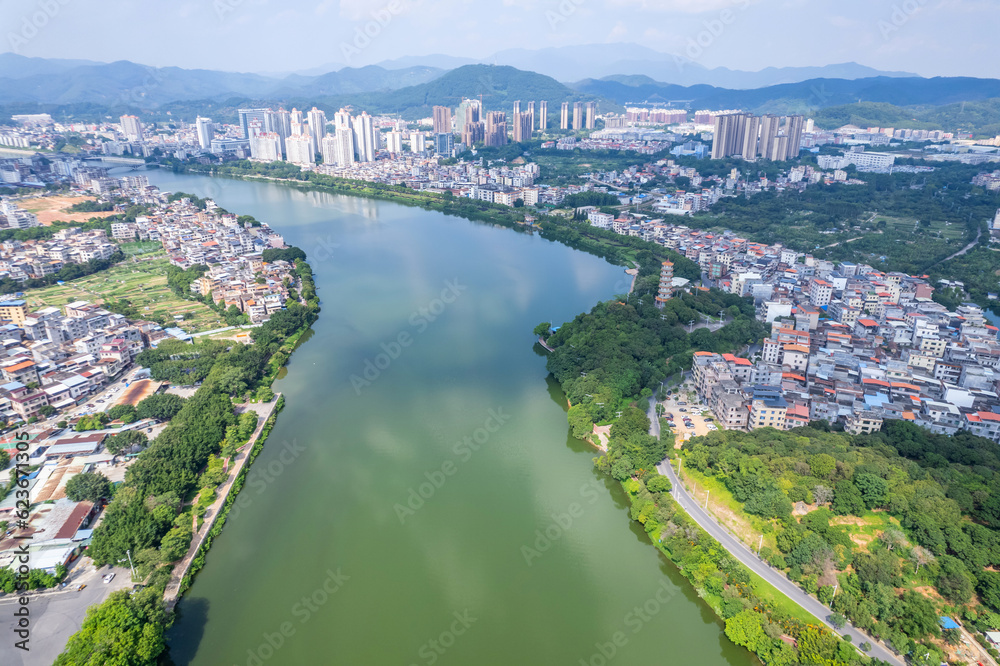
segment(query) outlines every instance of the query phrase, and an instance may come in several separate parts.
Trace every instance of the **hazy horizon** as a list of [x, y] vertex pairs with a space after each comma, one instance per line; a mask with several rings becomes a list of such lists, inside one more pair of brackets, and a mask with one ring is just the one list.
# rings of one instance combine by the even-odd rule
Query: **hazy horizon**
[[127, 60], [146, 65], [274, 74], [363, 66], [406, 57], [422, 58], [437, 54], [481, 60], [503, 50], [603, 44], [634, 44], [669, 55], [681, 55], [709, 69], [719, 67], [753, 72], [770, 67], [820, 66], [851, 62], [882, 70], [911, 72], [923, 76], [1000, 77], [1000, 65], [991, 46], [996, 5], [986, 0], [915, 0], [867, 2], [857, 0], [683, 0], [505, 0], [481, 2], [463, 0], [293, 0], [204, 0], [184, 2], [109, 0], [11, 0], [0, 7], [0, 21], [5, 27], [0, 50], [32, 57], [93, 60], [99, 62]]

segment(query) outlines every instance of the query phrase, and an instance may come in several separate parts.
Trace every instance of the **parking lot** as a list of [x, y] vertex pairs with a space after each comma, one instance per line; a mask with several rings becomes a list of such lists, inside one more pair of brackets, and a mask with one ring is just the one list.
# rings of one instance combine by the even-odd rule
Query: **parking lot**
[[[669, 419], [674, 425], [670, 426], [676, 437], [676, 442], [675, 446], [680, 447], [685, 440], [693, 436], [705, 435], [712, 431], [710, 427], [712, 420], [710, 410], [696, 399], [692, 401], [686, 390], [679, 393], [675, 393], [660, 404], [664, 406], [664, 417]], [[685, 419], [690, 422], [690, 426], [686, 423]], [[673, 418], [666, 417], [669, 413]]]

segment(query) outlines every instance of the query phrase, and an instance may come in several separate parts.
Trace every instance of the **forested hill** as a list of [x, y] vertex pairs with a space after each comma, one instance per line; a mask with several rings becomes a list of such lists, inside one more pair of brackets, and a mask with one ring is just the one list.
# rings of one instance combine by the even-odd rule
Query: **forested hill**
[[[950, 614], [983, 631], [1000, 629], [1000, 504], [1000, 459], [994, 442], [962, 432], [952, 436], [936, 435], [903, 421], [890, 420], [875, 435], [853, 436], [826, 430], [825, 424], [783, 432], [767, 428], [750, 432], [721, 431], [693, 439], [683, 445], [684, 466], [720, 483], [765, 536], [761, 555], [801, 585], [860, 627], [889, 642], [903, 654], [919, 653], [918, 642], [933, 656], [922, 663], [941, 663], [943, 650], [956, 636], [940, 629], [938, 617]], [[839, 585], [835, 599], [832, 586]]]

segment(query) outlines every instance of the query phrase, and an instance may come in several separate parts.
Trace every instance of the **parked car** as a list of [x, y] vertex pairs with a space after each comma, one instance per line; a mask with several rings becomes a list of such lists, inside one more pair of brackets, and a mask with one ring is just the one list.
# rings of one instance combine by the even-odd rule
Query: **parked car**
[[85, 589], [87, 586], [86, 584], [82, 584], [77, 587], [77, 591], [81, 591]]
[[108, 574], [106, 574], [103, 578], [103, 582], [107, 584], [113, 581], [116, 575], [113, 571], [112, 573]]

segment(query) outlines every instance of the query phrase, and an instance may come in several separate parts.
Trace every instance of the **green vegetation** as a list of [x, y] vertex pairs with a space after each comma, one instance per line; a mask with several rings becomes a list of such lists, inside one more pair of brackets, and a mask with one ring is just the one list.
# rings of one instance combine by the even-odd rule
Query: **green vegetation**
[[108, 438], [105, 442], [105, 447], [111, 454], [116, 455], [123, 452], [128, 453], [133, 450], [145, 448], [148, 444], [148, 439], [145, 434], [137, 430], [125, 430]]
[[154, 419], [162, 421], [168, 421], [174, 417], [182, 408], [186, 399], [176, 395], [163, 393], [156, 393], [145, 398], [136, 405], [137, 414], [139, 419]]
[[[1000, 457], [993, 442], [964, 433], [953, 436], [934, 435], [904, 421], [887, 421], [881, 433], [856, 437], [812, 427], [783, 432], [767, 429], [750, 432], [720, 431], [692, 439], [683, 446], [684, 467], [719, 481], [744, 512], [764, 521], [765, 546], [761, 555], [818, 598], [858, 626], [891, 644], [902, 654], [930, 654], [937, 664], [944, 653], [937, 616], [956, 613], [981, 630], [1000, 629], [1000, 576], [990, 571], [1000, 564], [1000, 501], [995, 499], [1000, 488]], [[793, 502], [803, 502], [806, 511], [793, 511]]]
[[[54, 284], [35, 290], [28, 283], [14, 289], [21, 292], [27, 287], [25, 298], [33, 309], [47, 306], [61, 307], [74, 299], [101, 303], [109, 310], [133, 318], [154, 321], [165, 326], [178, 326], [192, 332], [207, 330], [223, 326], [223, 318], [202, 303], [177, 297], [167, 285], [171, 269], [181, 270], [170, 264], [162, 252], [148, 254], [143, 257], [113, 265], [109, 262], [99, 272], [58, 285]], [[186, 316], [190, 314], [190, 318], [180, 322], [174, 322], [174, 315]], [[118, 255], [119, 261], [125, 257]]]
[[[149, 367], [155, 377], [194, 381], [196, 377], [204, 382], [191, 398], [180, 402], [168, 396], [146, 398], [135, 411], [170, 417], [170, 422], [151, 445], [143, 450], [129, 468], [94, 534], [89, 554], [98, 566], [120, 561], [129, 550], [134, 554], [138, 575], [150, 585], [139, 594], [115, 593], [99, 606], [90, 610], [81, 630], [71, 638], [57, 664], [156, 664], [164, 648], [163, 633], [171, 618], [163, 611], [162, 596], [175, 561], [183, 557], [190, 545], [195, 520], [200, 528], [206, 510], [216, 496], [216, 487], [227, 479], [219, 453], [230, 441], [245, 442], [257, 427], [256, 413], [235, 414], [233, 398], [243, 400], [269, 386], [301, 333], [315, 320], [319, 309], [310, 267], [299, 258], [295, 265], [306, 306], [294, 301], [252, 332], [253, 345], [237, 344], [228, 349], [222, 343], [205, 340], [195, 346], [168, 340], [136, 357], [138, 362]], [[109, 440], [109, 448], [120, 451], [146, 445], [145, 435], [122, 433]], [[204, 560], [204, 548], [186, 577], [185, 587]], [[242, 477], [227, 499], [227, 509], [242, 484]], [[213, 526], [212, 536], [222, 529], [224, 518]]]
[[1000, 133], [1000, 99], [995, 98], [979, 101], [968, 101], [938, 106], [902, 107], [887, 103], [865, 102], [829, 107], [816, 111], [813, 116], [817, 127], [835, 129], [847, 124], [853, 124], [859, 127], [903, 127], [917, 129], [943, 129], [947, 131], [965, 130], [974, 132], [978, 136], [992, 137]]
[[113, 211], [115, 206], [115, 202], [109, 201], [86, 200], [72, 204], [69, 208], [67, 212], [104, 212]]
[[107, 415], [112, 421], [119, 420], [127, 424], [135, 422], [138, 418], [137, 412], [135, 406], [124, 404], [116, 405], [107, 410]]
[[[760, 242], [781, 242], [794, 249], [832, 260], [863, 262], [883, 270], [921, 275], [974, 239], [985, 221], [993, 216], [1000, 204], [1000, 196], [971, 185], [971, 179], [982, 167], [957, 164], [936, 164], [936, 171], [924, 174], [895, 173], [891, 174], [855, 173], [866, 185], [837, 185], [807, 188], [804, 192], [764, 193], [749, 197], [723, 198], [707, 213], [697, 215], [689, 221], [692, 226], [717, 229], [728, 228]], [[957, 273], [952, 278], [963, 279]]]
[[[641, 524], [653, 543], [673, 562], [701, 596], [725, 622], [725, 633], [731, 641], [752, 651], [765, 663], [770, 665], [823, 664], [834, 666], [879, 662], [862, 658], [850, 644], [839, 639], [813, 618], [799, 612], [790, 614], [785, 604], [778, 603], [779, 593], [754, 575], [686, 515], [669, 495], [669, 483], [664, 484], [656, 473], [647, 474], [640, 472], [622, 482], [630, 502], [630, 517]], [[791, 647], [782, 637], [794, 640], [798, 647]]]
[[[669, 376], [690, 366], [694, 351], [729, 352], [762, 339], [766, 330], [754, 317], [752, 304], [740, 297], [715, 290], [680, 295], [667, 301], [662, 309], [655, 307], [653, 296], [659, 276], [644, 264], [628, 304], [610, 300], [565, 324], [546, 341], [556, 350], [548, 357], [547, 368], [560, 383], [572, 405], [568, 416], [574, 435], [581, 438], [589, 436], [595, 423], [613, 422], [607, 454], [596, 461], [599, 468], [620, 480], [627, 478], [637, 469], [651, 470], [667, 453], [669, 435], [661, 442], [648, 435], [649, 423], [645, 413], [646, 400], [655, 388]], [[717, 314], [724, 310], [732, 321], [713, 334], [703, 327], [687, 333], [683, 327], [690, 321], [699, 321], [703, 314]]]
[[110, 496], [111, 489], [108, 479], [102, 473], [83, 473], [73, 476], [67, 483], [65, 489], [66, 496], [71, 500], [76, 502], [85, 501], [96, 502]]
[[[458, 198], [448, 193], [444, 195], [416, 191], [404, 186], [394, 186], [355, 180], [341, 179], [311, 172], [304, 172], [297, 166], [282, 162], [264, 164], [247, 161], [237, 161], [218, 166], [187, 163], [176, 166], [180, 170], [248, 179], [265, 178], [288, 181], [290, 185], [304, 188], [392, 201], [405, 205], [414, 205], [469, 219], [534, 233], [535, 229], [524, 226], [524, 208], [514, 208], [477, 200]], [[697, 279], [701, 274], [698, 265], [677, 253], [654, 243], [592, 227], [587, 222], [571, 221], [560, 217], [538, 214], [536, 222], [542, 237], [604, 258], [617, 265], [629, 265], [634, 261], [641, 263], [640, 256], [653, 257], [655, 261], [669, 260], [674, 263], [675, 276]]]
[[93, 259], [84, 263], [73, 263], [67, 264], [58, 271], [41, 277], [31, 278], [20, 282], [7, 277], [0, 278], [0, 290], [4, 293], [11, 293], [53, 285], [57, 282], [74, 280], [107, 270], [125, 258], [121, 251], [116, 251], [108, 260]]
[[165, 647], [164, 633], [171, 620], [163, 605], [162, 589], [146, 588], [132, 594], [127, 590], [114, 591], [104, 603], [89, 608], [80, 630], [70, 638], [65, 650], [56, 660], [55, 666], [76, 666], [104, 664], [113, 664], [117, 666], [154, 666]]

